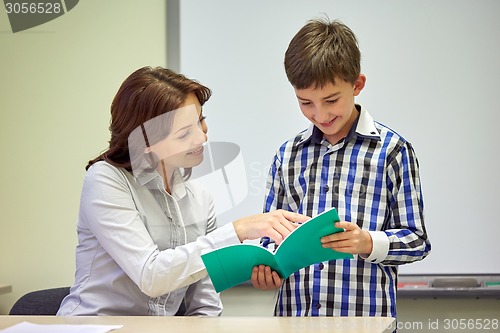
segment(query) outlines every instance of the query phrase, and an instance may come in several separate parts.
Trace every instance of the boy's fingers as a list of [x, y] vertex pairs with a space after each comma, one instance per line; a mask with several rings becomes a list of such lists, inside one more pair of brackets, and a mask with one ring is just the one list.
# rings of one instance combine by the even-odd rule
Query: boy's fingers
[[337, 222], [333, 225], [338, 228], [342, 228], [346, 230], [351, 230], [357, 227], [358, 226], [354, 223], [349, 222], [345, 221], [339, 221], [341, 222]]
[[282, 285], [283, 280], [282, 280], [277, 272], [273, 271], [272, 274], [275, 286], [279, 286], [278, 287]]

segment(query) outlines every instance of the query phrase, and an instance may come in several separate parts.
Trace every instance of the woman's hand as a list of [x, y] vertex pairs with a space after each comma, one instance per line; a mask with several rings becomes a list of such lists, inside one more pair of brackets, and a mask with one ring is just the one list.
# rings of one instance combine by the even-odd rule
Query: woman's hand
[[279, 245], [288, 234], [296, 228], [301, 223], [305, 222], [311, 218], [304, 215], [283, 210], [280, 209], [272, 212], [252, 215], [247, 217], [241, 218], [233, 222], [234, 227], [240, 241], [251, 239], [257, 239], [266, 236], [272, 239]]

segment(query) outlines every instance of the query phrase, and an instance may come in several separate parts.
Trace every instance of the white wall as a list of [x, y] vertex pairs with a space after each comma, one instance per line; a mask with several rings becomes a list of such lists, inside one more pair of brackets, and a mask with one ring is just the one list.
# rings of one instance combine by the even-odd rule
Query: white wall
[[14, 288], [10, 294], [0, 295], [0, 314], [7, 314], [15, 300], [28, 291], [45, 288], [70, 285], [73, 281], [76, 238], [75, 227], [82, 179], [86, 162], [106, 148], [109, 137], [109, 108], [113, 97], [122, 81], [134, 70], [145, 65], [166, 65], [166, 6], [164, 0], [149, 0], [145, 2], [130, 0], [84, 0], [66, 14], [52, 21], [24, 32], [12, 33], [5, 10], [0, 10], [0, 178], [0, 284], [10, 284]]
[[500, 273], [499, 252], [500, 221], [497, 206], [500, 183], [499, 171], [500, 113], [496, 100], [500, 70], [500, 19], [500, 0], [441, 0], [437, 1], [357, 0], [249, 0], [243, 1], [221, 0], [202, 1], [181, 0], [180, 67], [182, 72], [193, 75], [213, 89], [214, 95], [204, 108], [210, 128], [209, 137], [216, 141], [229, 141], [240, 145], [248, 173], [249, 193], [244, 202], [220, 222], [229, 221], [236, 216], [254, 213], [262, 208], [266, 175], [273, 155], [278, 146], [306, 127], [307, 120], [302, 116], [291, 87], [286, 78], [283, 65], [284, 52], [295, 33], [311, 18], [326, 16], [344, 21], [358, 36], [362, 57], [362, 71], [367, 77], [366, 86], [357, 99], [375, 119], [394, 129], [412, 143], [419, 158], [428, 234], [433, 248], [430, 255], [423, 261], [401, 267], [401, 272], [416, 274], [461, 274]]

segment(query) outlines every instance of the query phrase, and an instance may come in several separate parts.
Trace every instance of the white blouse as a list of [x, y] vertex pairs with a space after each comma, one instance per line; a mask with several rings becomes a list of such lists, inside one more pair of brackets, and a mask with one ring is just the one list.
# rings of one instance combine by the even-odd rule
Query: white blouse
[[219, 296], [214, 289], [201, 260], [201, 255], [213, 249], [240, 242], [231, 223], [216, 229], [215, 213], [211, 194], [203, 187], [194, 181], [183, 182], [179, 176], [173, 187], [172, 196], [164, 190], [163, 180], [157, 172], [142, 173], [135, 177], [129, 172], [102, 161], [90, 167], [85, 177], [81, 197], [79, 217], [77, 225], [78, 243], [76, 250], [76, 266], [75, 283], [62, 303], [57, 315], [174, 315], [178, 313], [185, 315], [220, 315], [222, 308]]

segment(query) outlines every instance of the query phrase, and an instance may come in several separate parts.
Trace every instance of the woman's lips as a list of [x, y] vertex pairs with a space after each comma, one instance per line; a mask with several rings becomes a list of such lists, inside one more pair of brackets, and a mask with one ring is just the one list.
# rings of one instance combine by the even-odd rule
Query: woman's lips
[[188, 155], [197, 156], [203, 154], [203, 146], [201, 146], [187, 153]]

